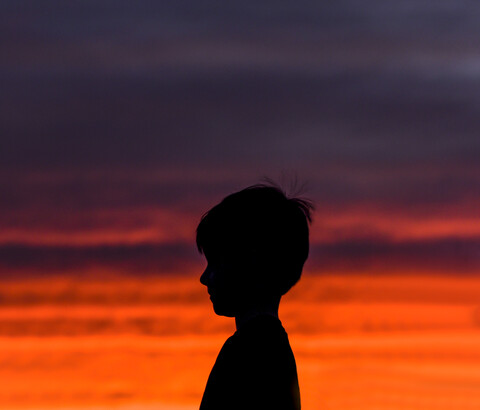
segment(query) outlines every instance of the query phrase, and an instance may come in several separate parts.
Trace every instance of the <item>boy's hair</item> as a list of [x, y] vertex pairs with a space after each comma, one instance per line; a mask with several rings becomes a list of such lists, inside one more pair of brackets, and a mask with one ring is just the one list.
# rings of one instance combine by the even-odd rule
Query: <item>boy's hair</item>
[[283, 295], [298, 281], [309, 252], [309, 224], [312, 220], [313, 204], [310, 200], [303, 198], [289, 197], [276, 185], [256, 184], [228, 196], [202, 216], [196, 232], [196, 241], [199, 252], [204, 254], [210, 261], [221, 260], [227, 261], [234, 265], [237, 271], [254, 275], [255, 284], [267, 292]]

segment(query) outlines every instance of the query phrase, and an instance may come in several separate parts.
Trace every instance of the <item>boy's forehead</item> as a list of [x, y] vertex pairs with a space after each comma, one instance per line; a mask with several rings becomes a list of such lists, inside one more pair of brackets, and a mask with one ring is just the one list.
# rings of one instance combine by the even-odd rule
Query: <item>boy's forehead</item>
[[218, 246], [210, 246], [205, 248], [204, 249], [204, 254], [208, 261], [212, 262], [215, 261], [219, 262], [229, 258], [225, 248], [224, 247]]
[[206, 258], [209, 263], [225, 263], [236, 262], [238, 263], [242, 253], [240, 249], [236, 249], [239, 247], [233, 246], [228, 246], [225, 244], [220, 244], [216, 245], [210, 246], [204, 248], [204, 254]]

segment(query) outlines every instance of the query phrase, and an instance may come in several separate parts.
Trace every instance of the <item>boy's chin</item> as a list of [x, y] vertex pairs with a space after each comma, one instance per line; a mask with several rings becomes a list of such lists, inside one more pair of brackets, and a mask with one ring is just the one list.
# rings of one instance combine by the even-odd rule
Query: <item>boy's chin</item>
[[215, 313], [220, 316], [231, 317], [235, 317], [236, 315], [236, 310], [218, 303], [213, 303], [213, 308]]

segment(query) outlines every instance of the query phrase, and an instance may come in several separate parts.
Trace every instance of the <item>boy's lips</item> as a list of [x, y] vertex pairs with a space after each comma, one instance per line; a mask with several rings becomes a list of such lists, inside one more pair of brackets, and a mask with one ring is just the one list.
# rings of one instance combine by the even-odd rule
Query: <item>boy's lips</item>
[[217, 292], [214, 291], [210, 289], [209, 291], [208, 289], [208, 293], [210, 296], [210, 300], [218, 299]]

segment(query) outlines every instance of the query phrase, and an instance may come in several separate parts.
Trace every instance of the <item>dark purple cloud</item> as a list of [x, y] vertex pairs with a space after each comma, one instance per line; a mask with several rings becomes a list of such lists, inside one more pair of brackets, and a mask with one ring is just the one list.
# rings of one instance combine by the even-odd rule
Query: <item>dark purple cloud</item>
[[48, 169], [150, 168], [160, 166], [201, 168], [205, 167], [238, 166], [276, 169], [285, 166], [316, 173], [319, 163], [365, 164], [380, 170], [392, 162], [403, 166], [440, 160], [450, 168], [475, 160], [480, 150], [478, 143], [480, 83], [475, 73], [479, 41], [477, 20], [480, 8], [471, 2], [364, 2], [344, 1], [333, 4], [305, 2], [247, 2], [239, 4], [182, 1], [171, 4], [142, 1], [120, 5], [108, 1], [46, 2], [41, 7], [30, 1], [6, 1], [0, 6], [6, 18], [1, 23], [2, 42], [0, 116], [2, 136], [0, 155], [2, 168], [9, 170]]
[[314, 245], [311, 251], [311, 255], [308, 265], [312, 269], [327, 273], [332, 272], [371, 272], [387, 274], [392, 273], [415, 273], [428, 272], [457, 274], [472, 273], [478, 273], [480, 266], [480, 238], [476, 237], [470, 238], [460, 238], [450, 237], [437, 239], [419, 240], [413, 240], [393, 242], [386, 237], [380, 237], [346, 240], [333, 243]]
[[[197, 271], [201, 273], [205, 263], [202, 257], [197, 252], [193, 243], [147, 244], [132, 245], [92, 246], [46, 246], [0, 245], [0, 276], [5, 278], [24, 277], [31, 275], [100, 275], [113, 272], [137, 276], [159, 275]], [[465, 238], [446, 238], [392, 242], [388, 237], [374, 237], [312, 245], [309, 259], [306, 266], [307, 271], [324, 273], [335, 272], [376, 272], [384, 273], [421, 272], [458, 274], [477, 273], [480, 268], [480, 241], [479, 237]]]
[[[299, 1], [196, 2], [189, 0], [171, 2], [55, 1], [38, 2], [5, 0], [0, 5], [0, 83], [0, 230], [72, 232], [149, 225], [148, 216], [141, 220], [142, 209], [169, 208], [188, 215], [199, 215], [229, 192], [255, 182], [264, 174], [275, 178], [285, 169], [309, 181], [310, 194], [322, 211], [367, 208], [395, 217], [436, 215], [474, 219], [480, 200], [480, 89], [478, 52], [480, 45], [480, 5], [470, 1], [355, 1], [321, 2]], [[437, 249], [444, 255], [447, 248], [418, 243], [399, 253], [423, 252], [432, 267]], [[97, 261], [91, 252], [67, 249], [58, 260], [114, 262], [114, 258]], [[157, 261], [170, 266], [168, 253], [159, 250]], [[337, 255], [334, 247], [331, 254], [339, 258], [354, 253], [350, 247]], [[387, 254], [396, 260], [397, 255], [386, 238]], [[369, 247], [361, 246], [357, 250], [370, 259]], [[457, 245], [443, 238], [454, 249]]]
[[0, 246], [0, 276], [10, 278], [34, 275], [76, 275], [80, 276], [87, 275], [102, 277], [102, 275], [110, 274], [114, 271], [121, 274], [129, 274], [139, 276], [157, 274], [184, 273], [195, 268], [201, 268], [202, 258], [197, 252], [194, 244], [172, 243], [162, 245], [148, 244], [109, 246], [80, 246], [76, 247], [60, 246], [40, 246], [6, 245]]
[[326, 162], [367, 163], [371, 167], [381, 168], [390, 163], [405, 165], [443, 161], [453, 167], [474, 161], [480, 149], [476, 131], [480, 128], [478, 110], [480, 81], [456, 79], [427, 79], [399, 72], [362, 72], [308, 75], [303, 74], [235, 71], [228, 73], [192, 74], [181, 77], [175, 74], [153, 77], [62, 76], [39, 79], [12, 78], [4, 90], [0, 120], [3, 132], [1, 156], [3, 168], [46, 169], [150, 168], [156, 166], [220, 167], [227, 164], [252, 165], [264, 162], [271, 167], [281, 163], [315, 171], [316, 166]]

